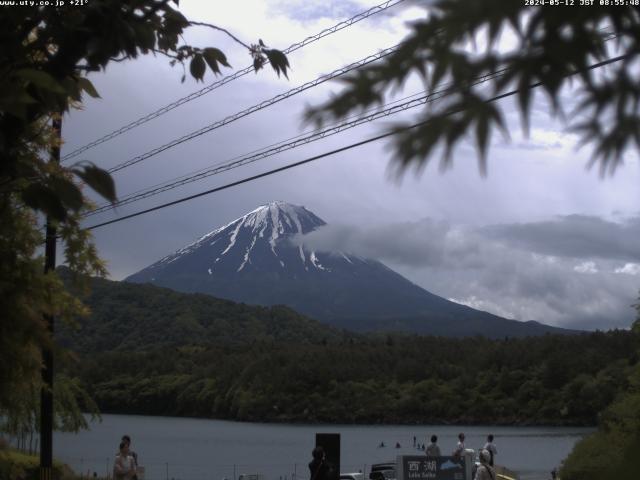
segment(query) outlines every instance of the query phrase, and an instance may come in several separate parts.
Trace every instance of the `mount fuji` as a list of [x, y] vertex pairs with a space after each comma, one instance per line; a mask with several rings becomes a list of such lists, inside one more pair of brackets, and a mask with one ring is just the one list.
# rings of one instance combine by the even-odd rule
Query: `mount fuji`
[[448, 336], [463, 336], [480, 334], [490, 337], [540, 335], [548, 332], [565, 333], [569, 331], [533, 322], [522, 322], [506, 319], [446, 300], [416, 285], [378, 261], [340, 252], [316, 252], [291, 241], [295, 236], [308, 233], [327, 224], [306, 208], [282, 202], [273, 202], [262, 206], [204, 236], [127, 278], [127, 282], [150, 283], [188, 293], [197, 292], [248, 304], [267, 305], [284, 304], [308, 316], [342, 328], [360, 331], [400, 331]]

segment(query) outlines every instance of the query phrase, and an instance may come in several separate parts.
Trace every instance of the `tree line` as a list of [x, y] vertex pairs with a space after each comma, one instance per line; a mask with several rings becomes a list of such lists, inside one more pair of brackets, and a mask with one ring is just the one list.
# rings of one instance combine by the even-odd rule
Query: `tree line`
[[324, 339], [314, 343], [263, 341], [231, 346], [193, 345], [174, 347], [161, 346], [142, 351], [105, 352], [82, 355], [79, 363], [67, 367], [66, 374], [77, 379], [104, 412], [186, 416], [253, 421], [295, 422], [469, 424], [512, 424], [596, 425], [600, 411], [629, 386], [628, 378], [638, 361], [634, 335], [627, 331], [610, 331], [571, 336], [550, 335], [520, 339], [491, 340], [479, 337], [459, 339], [394, 335]]

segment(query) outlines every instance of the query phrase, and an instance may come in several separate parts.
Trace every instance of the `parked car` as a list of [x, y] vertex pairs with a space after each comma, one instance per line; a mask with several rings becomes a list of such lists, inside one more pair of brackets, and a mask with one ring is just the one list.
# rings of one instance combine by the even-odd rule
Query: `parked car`
[[356, 473], [341, 473], [340, 476], [340, 480], [363, 480], [363, 474], [359, 472], [354, 472]]
[[370, 480], [396, 480], [396, 462], [384, 462], [386, 463], [373, 464], [371, 467], [371, 471], [369, 475]]

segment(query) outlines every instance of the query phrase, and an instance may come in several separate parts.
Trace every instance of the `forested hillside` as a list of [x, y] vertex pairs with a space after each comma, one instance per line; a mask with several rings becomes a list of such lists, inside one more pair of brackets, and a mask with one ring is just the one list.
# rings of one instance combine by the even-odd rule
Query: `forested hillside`
[[598, 414], [626, 386], [630, 367], [637, 363], [632, 333], [623, 331], [572, 336], [547, 336], [524, 339], [491, 340], [480, 338], [455, 339], [389, 336], [378, 338], [353, 337], [323, 344], [265, 341], [229, 347], [209, 345], [155, 348], [151, 351], [105, 352], [84, 355], [72, 371], [87, 387], [104, 412], [193, 416], [258, 421], [398, 423], [458, 423], [592, 425], [596, 423]]
[[185, 294], [154, 286], [94, 280], [91, 295], [85, 300], [92, 310], [91, 317], [79, 319], [76, 330], [61, 325], [56, 333], [61, 343], [77, 353], [81, 361], [65, 364], [66, 374], [78, 378], [92, 395], [103, 412], [191, 416], [260, 421], [385, 423], [596, 424], [598, 413], [627, 386], [630, 367], [638, 362], [632, 332], [621, 331], [575, 335], [548, 335], [523, 339], [450, 338], [375, 334], [364, 335], [333, 329], [284, 307], [254, 307], [199, 294]]
[[56, 336], [61, 345], [77, 352], [134, 351], [190, 344], [231, 346], [261, 341], [282, 341], [302, 343], [336, 341], [342, 338], [344, 334], [338, 330], [307, 318], [284, 306], [264, 307], [250, 306], [201, 294], [186, 294], [151, 285], [141, 285], [104, 280], [96, 278], [92, 280], [91, 294], [84, 300], [91, 310], [91, 315], [78, 319], [74, 329], [62, 323], [57, 329]]

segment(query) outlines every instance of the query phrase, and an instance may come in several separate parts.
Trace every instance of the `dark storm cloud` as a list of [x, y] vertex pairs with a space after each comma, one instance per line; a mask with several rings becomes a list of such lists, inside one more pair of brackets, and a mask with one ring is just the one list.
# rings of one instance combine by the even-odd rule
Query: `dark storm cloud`
[[640, 261], [640, 217], [636, 217], [617, 223], [593, 216], [575, 215], [567, 215], [552, 220], [532, 223], [512, 224], [491, 226], [483, 228], [482, 232], [490, 238], [504, 242], [518, 248], [547, 255], [576, 258], [599, 258], [632, 261]]

